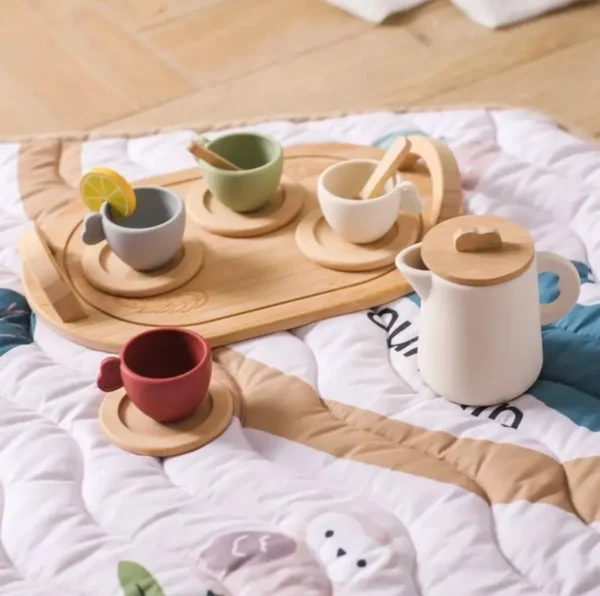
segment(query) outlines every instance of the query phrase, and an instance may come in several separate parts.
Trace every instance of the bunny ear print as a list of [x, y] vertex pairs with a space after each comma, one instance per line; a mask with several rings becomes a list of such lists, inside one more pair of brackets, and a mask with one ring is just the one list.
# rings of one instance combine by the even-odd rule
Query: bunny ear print
[[454, 243], [455, 249], [459, 252], [474, 252], [488, 250], [497, 250], [502, 248], [502, 239], [499, 233], [496, 229], [481, 226], [468, 229], [461, 229], [456, 232], [454, 238]]
[[99, 374], [97, 380], [97, 384], [98, 388], [107, 393], [120, 389], [123, 385], [120, 370], [120, 359], [116, 357], [109, 357], [102, 361]]
[[141, 565], [135, 562], [129, 561], [120, 561], [118, 565], [118, 575], [119, 581], [124, 591], [124, 596], [165, 596], [161, 587], [154, 577]]

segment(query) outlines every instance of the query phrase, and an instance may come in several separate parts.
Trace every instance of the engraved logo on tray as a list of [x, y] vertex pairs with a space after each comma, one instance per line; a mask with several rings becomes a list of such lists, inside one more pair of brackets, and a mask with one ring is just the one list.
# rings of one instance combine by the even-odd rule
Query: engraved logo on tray
[[142, 299], [120, 298], [115, 298], [115, 301], [121, 309], [131, 312], [146, 314], [162, 314], [166, 315], [175, 314], [186, 314], [201, 308], [207, 301], [207, 297], [203, 292], [196, 290], [190, 290], [186, 291], [178, 292], [176, 296], [168, 295]]

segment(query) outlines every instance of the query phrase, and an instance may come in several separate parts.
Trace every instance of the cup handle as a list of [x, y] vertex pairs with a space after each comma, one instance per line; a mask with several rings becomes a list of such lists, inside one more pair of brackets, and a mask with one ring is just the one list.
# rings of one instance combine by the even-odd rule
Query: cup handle
[[100, 367], [100, 372], [97, 378], [97, 387], [106, 393], [115, 391], [123, 387], [123, 384], [120, 370], [121, 362], [118, 357], [108, 357], [103, 360]]
[[399, 186], [401, 194], [400, 210], [416, 214], [422, 213], [422, 204], [419, 191], [415, 184], [408, 181], [404, 181]]
[[558, 282], [559, 292], [558, 296], [552, 303], [541, 304], [541, 325], [546, 325], [554, 322], [567, 314], [576, 303], [579, 296], [581, 283], [579, 275], [577, 270], [571, 262], [560, 256], [549, 252], [539, 251], [536, 255], [538, 273], [549, 272], [557, 274], [559, 278]]
[[83, 220], [83, 225], [81, 233], [81, 240], [87, 245], [94, 245], [106, 239], [101, 214], [95, 212], [86, 214]]

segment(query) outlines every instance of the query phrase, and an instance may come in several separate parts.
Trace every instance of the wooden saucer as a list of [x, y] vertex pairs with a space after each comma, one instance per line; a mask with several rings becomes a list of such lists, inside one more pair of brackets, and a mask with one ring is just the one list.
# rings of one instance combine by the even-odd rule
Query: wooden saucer
[[99, 417], [102, 428], [107, 437], [118, 446], [127, 451], [140, 455], [160, 457], [168, 457], [182, 454], [202, 447], [222, 434], [229, 424], [234, 414], [234, 403], [232, 394], [218, 383], [211, 383], [210, 392], [193, 415], [186, 419], [178, 422], [163, 424], [155, 421], [140, 411], [128, 397], [124, 389], [107, 394], [100, 408]]
[[304, 190], [302, 186], [289, 180], [283, 179], [276, 196], [269, 204], [259, 210], [247, 213], [237, 213], [221, 203], [207, 188], [203, 178], [192, 187], [187, 197], [187, 204], [188, 212], [192, 219], [204, 229], [218, 235], [230, 237], [244, 238], [264, 235], [280, 229], [294, 219], [301, 210], [304, 203]]
[[344, 240], [331, 229], [318, 208], [309, 212], [299, 223], [296, 230], [296, 243], [303, 254], [312, 261], [324, 267], [340, 271], [353, 272], [367, 271], [391, 265], [400, 251], [418, 240], [421, 229], [421, 218], [417, 215], [406, 213], [401, 213], [393, 227], [382, 239], [372, 243], [361, 245], [351, 243]]
[[171, 262], [162, 268], [148, 272], [139, 272], [129, 267], [118, 258], [106, 242], [99, 244], [85, 247], [82, 257], [82, 265], [85, 277], [92, 286], [104, 293], [120, 297], [148, 297], [160, 295], [181, 287], [193, 278], [202, 267], [204, 259], [204, 251], [199, 239], [194, 239], [191, 234], [186, 234], [181, 250]]

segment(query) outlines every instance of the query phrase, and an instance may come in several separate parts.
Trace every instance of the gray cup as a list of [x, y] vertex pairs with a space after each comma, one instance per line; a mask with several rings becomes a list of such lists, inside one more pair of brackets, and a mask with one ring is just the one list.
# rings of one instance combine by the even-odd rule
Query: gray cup
[[98, 213], [92, 213], [85, 215], [81, 238], [85, 244], [92, 245], [105, 240], [117, 256], [126, 264], [138, 271], [149, 271], [166, 265], [177, 253], [182, 245], [185, 226], [185, 209], [182, 199], [176, 194], [168, 189], [156, 186], [135, 187], [136, 208], [132, 214], [123, 218], [114, 218], [109, 204], [105, 202]]

